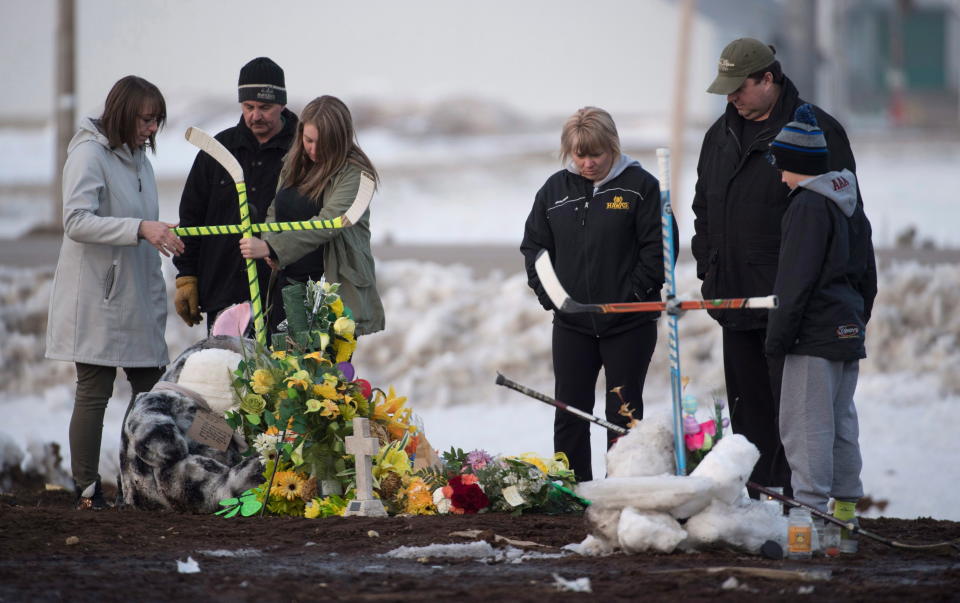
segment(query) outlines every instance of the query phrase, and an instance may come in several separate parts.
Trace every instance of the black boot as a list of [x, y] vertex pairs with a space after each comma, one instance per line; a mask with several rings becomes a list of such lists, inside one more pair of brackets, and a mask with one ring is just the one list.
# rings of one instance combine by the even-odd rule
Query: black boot
[[102, 489], [100, 480], [99, 479], [82, 490], [78, 487], [75, 487], [75, 492], [77, 496], [76, 505], [76, 510], [102, 510], [109, 507], [105, 500]]

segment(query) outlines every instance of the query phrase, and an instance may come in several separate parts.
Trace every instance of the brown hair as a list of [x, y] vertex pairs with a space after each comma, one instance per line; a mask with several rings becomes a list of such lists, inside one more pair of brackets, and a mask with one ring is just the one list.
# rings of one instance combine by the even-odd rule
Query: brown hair
[[[379, 182], [379, 177], [371, 161], [358, 145], [349, 109], [340, 99], [325, 94], [309, 102], [301, 113], [297, 131], [297, 139], [286, 156], [281, 173], [281, 187], [295, 187], [304, 196], [319, 201], [323, 191], [332, 177], [348, 163], [355, 164], [372, 176], [375, 182]], [[307, 123], [313, 125], [318, 130], [317, 151], [317, 161], [313, 162], [305, 150], [302, 139], [304, 127]]]
[[[126, 143], [132, 152], [136, 144], [136, 139], [141, 111], [148, 107], [151, 114], [157, 118], [158, 130], [163, 126], [166, 116], [165, 100], [158, 88], [148, 81], [137, 76], [129, 75], [116, 82], [110, 91], [104, 105], [104, 110], [99, 120], [99, 127], [108, 140], [111, 148], [117, 148]], [[155, 133], [151, 135], [145, 145], [156, 151]]]
[[620, 154], [620, 142], [616, 127], [612, 118], [608, 112], [600, 108], [588, 106], [580, 109], [567, 120], [562, 129], [560, 157], [562, 163], [566, 163], [572, 154], [585, 155], [595, 155], [605, 152], [609, 152], [615, 156]]

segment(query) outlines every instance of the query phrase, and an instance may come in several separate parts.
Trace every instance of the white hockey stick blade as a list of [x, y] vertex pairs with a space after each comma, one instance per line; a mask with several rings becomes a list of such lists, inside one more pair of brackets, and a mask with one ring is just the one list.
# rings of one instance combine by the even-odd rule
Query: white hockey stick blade
[[234, 182], [241, 183], [244, 181], [244, 174], [241, 166], [235, 157], [218, 141], [203, 130], [196, 127], [188, 127], [185, 133], [186, 140], [195, 146], [209, 154], [212, 157], [223, 167], [227, 170]]
[[370, 203], [375, 190], [375, 183], [372, 177], [365, 172], [361, 172], [360, 185], [356, 196], [350, 207], [345, 211], [344, 217], [350, 225], [356, 224], [367, 209]]
[[554, 306], [558, 309], [564, 308], [571, 299], [559, 281], [556, 275], [551, 262], [549, 254], [546, 249], [542, 249], [538, 254], [534, 264], [536, 272], [540, 282]]
[[748, 298], [745, 307], [753, 309], [777, 309], [779, 304], [777, 295], [770, 295], [765, 297], [758, 297]]

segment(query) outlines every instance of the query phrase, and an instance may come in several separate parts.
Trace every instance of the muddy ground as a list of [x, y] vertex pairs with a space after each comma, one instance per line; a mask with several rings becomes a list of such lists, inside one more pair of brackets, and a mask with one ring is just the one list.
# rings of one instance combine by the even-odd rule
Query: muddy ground
[[[307, 519], [281, 518], [231, 518], [113, 509], [95, 512], [73, 510], [71, 495], [64, 491], [22, 490], [0, 496], [0, 601], [289, 601], [334, 600], [368, 601], [435, 600], [455, 601], [634, 600], [752, 600], [765, 599], [817, 601], [947, 601], [960, 599], [960, 551], [949, 547], [920, 551], [899, 549], [861, 538], [860, 554], [806, 561], [774, 561], [723, 548], [699, 553], [621, 555], [597, 558], [569, 554], [559, 558], [534, 558], [515, 563], [433, 558], [393, 559], [382, 555], [398, 547], [470, 541], [450, 532], [481, 529], [480, 538], [498, 535], [548, 546], [540, 551], [559, 552], [563, 545], [582, 541], [588, 530], [581, 516], [483, 514], [472, 516]], [[935, 542], [960, 538], [960, 523], [928, 519], [908, 520], [883, 518], [863, 520], [864, 529], [903, 543]], [[570, 580], [589, 576], [592, 594], [557, 591], [555, 574]], [[176, 561], [190, 557], [199, 563], [200, 573], [178, 573]], [[246, 556], [222, 557], [210, 551], [238, 551]]]

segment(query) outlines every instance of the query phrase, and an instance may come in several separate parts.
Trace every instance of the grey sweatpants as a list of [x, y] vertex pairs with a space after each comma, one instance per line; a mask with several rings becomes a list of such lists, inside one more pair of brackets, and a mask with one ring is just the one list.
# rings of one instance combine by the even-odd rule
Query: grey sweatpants
[[862, 497], [863, 491], [860, 476], [862, 461], [858, 440], [858, 420], [853, 398], [857, 383], [859, 368], [859, 361], [833, 361], [818, 357], [799, 355], [787, 355], [785, 359], [781, 392], [779, 425], [781, 438], [792, 475], [793, 497], [826, 512], [829, 498], [852, 501]]

